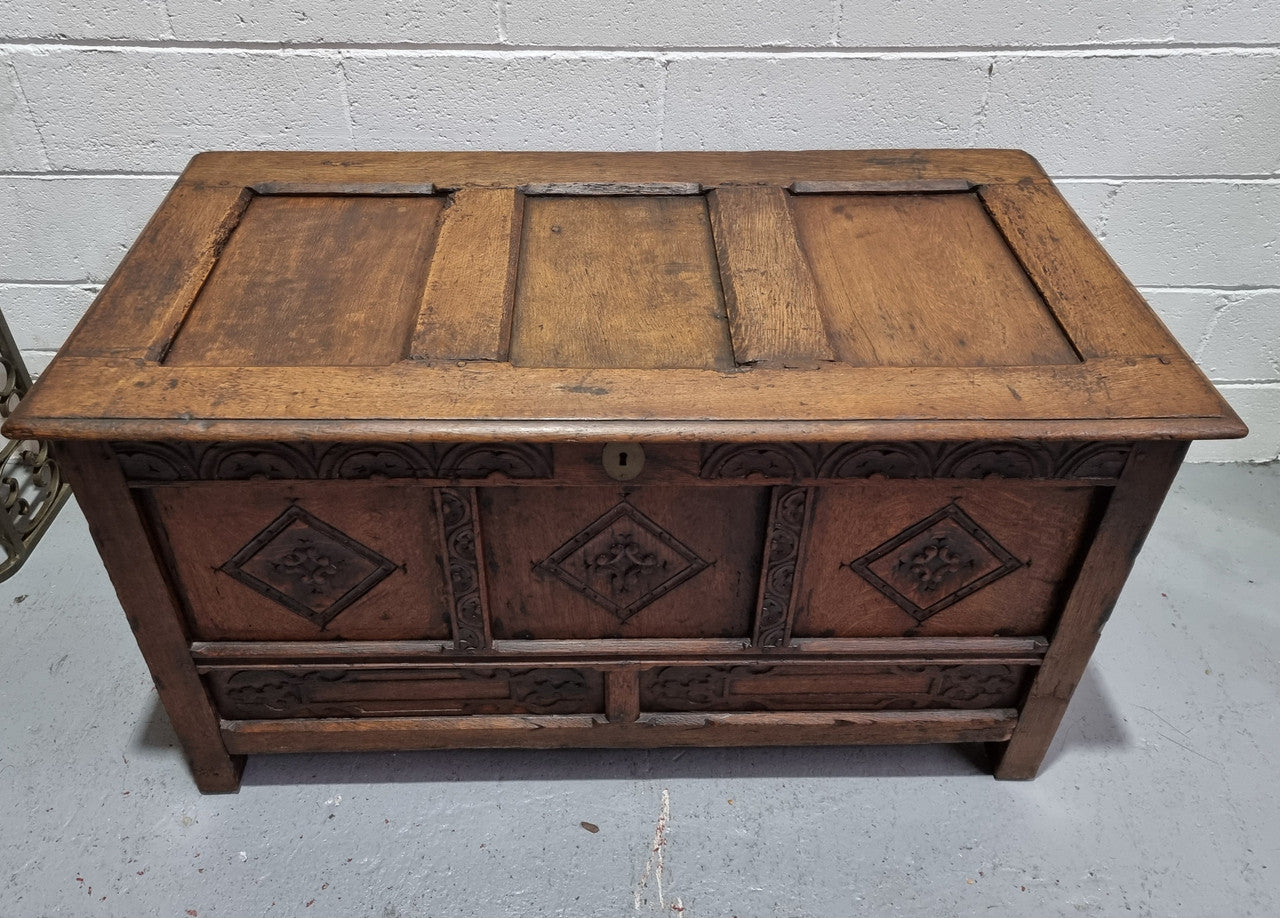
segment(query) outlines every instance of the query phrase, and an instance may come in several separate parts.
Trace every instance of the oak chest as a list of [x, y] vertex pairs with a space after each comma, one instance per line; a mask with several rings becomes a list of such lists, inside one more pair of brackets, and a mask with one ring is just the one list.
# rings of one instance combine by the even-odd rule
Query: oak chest
[[245, 753], [459, 746], [610, 746], [993, 742], [997, 777], [1033, 777], [1190, 439], [1243, 436], [1245, 429], [1028, 156], [1014, 151], [879, 151], [733, 154], [206, 154], [195, 158], [6, 431], [54, 441], [202, 791], [235, 790]]

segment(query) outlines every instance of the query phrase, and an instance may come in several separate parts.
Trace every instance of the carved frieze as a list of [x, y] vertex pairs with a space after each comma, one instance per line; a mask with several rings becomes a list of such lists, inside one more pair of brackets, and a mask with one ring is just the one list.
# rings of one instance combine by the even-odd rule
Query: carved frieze
[[825, 444], [775, 443], [721, 444], [704, 447], [700, 469], [700, 477], [722, 479], [852, 479], [878, 477], [903, 479], [922, 478], [980, 479], [985, 478], [1110, 480], [1119, 477], [1131, 448], [1128, 443], [1033, 441], [1018, 440], [959, 443], [888, 442]]
[[407, 479], [467, 480], [501, 476], [514, 479], [550, 478], [553, 474], [552, 449], [547, 445], [518, 443], [410, 444], [387, 443], [365, 444], [335, 443], [208, 443], [121, 442], [113, 445], [126, 478], [139, 482], [204, 480], [301, 479]]
[[548, 667], [536, 668], [380, 669], [244, 670], [216, 671], [209, 678], [222, 715], [235, 718], [254, 719], [285, 717], [331, 717], [494, 714], [505, 713], [554, 714], [598, 712], [603, 706], [603, 679], [598, 671], [570, 668]]
[[1001, 664], [849, 665], [825, 667], [726, 663], [712, 666], [667, 666], [644, 671], [641, 681], [642, 708], [654, 711], [918, 710], [927, 709], [972, 709], [1016, 705], [1026, 676], [1026, 667]]

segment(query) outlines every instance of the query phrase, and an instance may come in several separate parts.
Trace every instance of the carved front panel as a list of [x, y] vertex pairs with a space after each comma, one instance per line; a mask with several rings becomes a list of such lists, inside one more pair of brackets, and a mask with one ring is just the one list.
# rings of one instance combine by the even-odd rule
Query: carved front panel
[[603, 676], [596, 670], [564, 667], [508, 668], [392, 668], [348, 669], [339, 668], [241, 669], [230, 667], [215, 670], [206, 677], [220, 712], [228, 718], [247, 719], [310, 717], [411, 716], [490, 714], [577, 714], [603, 712]]
[[261, 481], [176, 484], [149, 491], [144, 502], [153, 509], [160, 539], [172, 556], [174, 581], [195, 640], [315, 640], [444, 639], [450, 637], [447, 592], [439, 559], [443, 555], [438, 512], [430, 488], [410, 483]]
[[1004, 481], [863, 481], [816, 489], [815, 507], [792, 635], [799, 637], [950, 636], [1050, 635], [1071, 575], [1107, 490], [1081, 485]]
[[769, 491], [760, 487], [582, 487], [578, 488], [477, 488], [494, 639], [544, 639], [740, 637], [749, 640], [757, 602]]
[[451, 488], [436, 490], [442, 530], [450, 609], [449, 616], [453, 628], [455, 648], [470, 651], [488, 646], [490, 642], [486, 610], [487, 601], [483, 571], [479, 562], [479, 536], [475, 510], [475, 497], [470, 489]]
[[920, 665], [848, 664], [799, 665], [775, 664], [724, 664], [711, 666], [673, 666], [647, 670], [641, 677], [641, 708], [650, 711], [746, 711], [972, 709], [1013, 706], [1019, 702], [1030, 668], [1023, 665], [990, 664]]
[[[121, 442], [113, 445], [125, 477], [134, 483], [209, 480], [302, 479], [355, 480], [382, 479], [461, 480], [477, 483], [550, 479], [606, 483], [599, 463], [599, 444], [469, 443], [305, 443], [255, 442], [231, 443]], [[957, 479], [1051, 479], [1114, 482], [1122, 470], [1133, 445], [1121, 442], [1021, 441], [930, 443], [903, 441], [828, 443], [706, 443], [700, 447], [671, 444], [650, 445], [650, 467], [645, 479], [670, 483], [694, 477], [731, 482], [762, 480]]]

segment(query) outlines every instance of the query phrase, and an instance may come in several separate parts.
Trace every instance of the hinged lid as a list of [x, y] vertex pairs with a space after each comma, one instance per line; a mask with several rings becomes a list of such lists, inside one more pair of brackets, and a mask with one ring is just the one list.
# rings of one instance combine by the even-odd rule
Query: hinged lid
[[575, 438], [732, 439], [1189, 438], [1242, 436], [1245, 428], [1091, 236], [1031, 158], [1015, 151], [880, 151], [876, 152], [556, 154], [205, 154], [195, 158], [9, 427], [11, 435], [128, 439]]

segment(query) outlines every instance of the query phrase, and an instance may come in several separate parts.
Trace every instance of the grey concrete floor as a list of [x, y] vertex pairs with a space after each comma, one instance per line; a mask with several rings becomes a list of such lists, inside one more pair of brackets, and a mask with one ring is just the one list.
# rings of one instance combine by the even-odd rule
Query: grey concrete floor
[[189, 780], [175, 740], [76, 507], [69, 507], [27, 567], [4, 587], [0, 687], [0, 913], [6, 916], [447, 915], [706, 915], [1043, 915], [1272, 916], [1280, 914], [1280, 665], [1280, 467], [1187, 466], [1182, 472], [1068, 713], [1041, 777], [1032, 783], [998, 783], [983, 773], [978, 750], [962, 747], [608, 751], [499, 751], [251, 757], [239, 796], [199, 796]]

